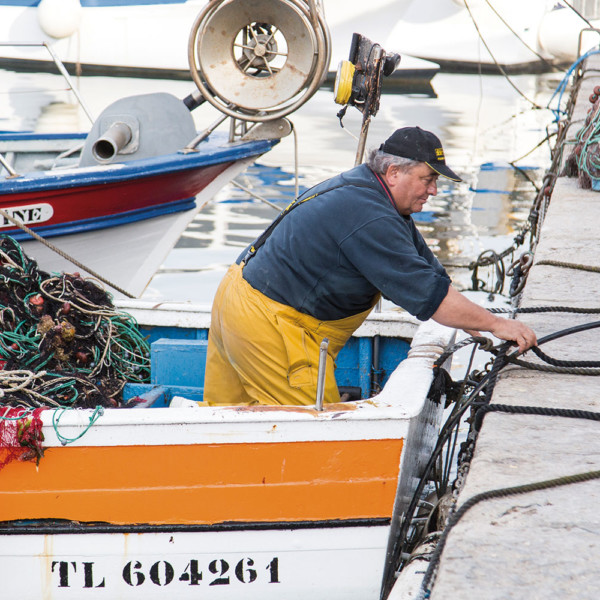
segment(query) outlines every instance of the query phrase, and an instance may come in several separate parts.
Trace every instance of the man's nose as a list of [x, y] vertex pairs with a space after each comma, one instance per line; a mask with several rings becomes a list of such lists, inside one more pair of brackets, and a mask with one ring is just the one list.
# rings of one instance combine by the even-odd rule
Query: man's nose
[[432, 196], [436, 196], [437, 194], [437, 182], [433, 181], [428, 187], [427, 190], [428, 194]]

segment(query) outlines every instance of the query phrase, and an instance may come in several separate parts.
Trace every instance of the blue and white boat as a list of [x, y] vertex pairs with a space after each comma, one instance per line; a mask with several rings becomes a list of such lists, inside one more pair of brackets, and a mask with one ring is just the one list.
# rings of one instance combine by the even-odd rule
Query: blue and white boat
[[[325, 77], [329, 48], [328, 31], [320, 13], [313, 13], [308, 5], [289, 5], [288, 0], [262, 1], [243, 5], [215, 2], [205, 5], [193, 31], [189, 71], [198, 88], [183, 99], [163, 92], [130, 96], [112, 102], [95, 119], [83, 102], [82, 106], [93, 125], [87, 133], [23, 131], [0, 133], [0, 231], [22, 239], [26, 250], [46, 271], [73, 271], [66, 254], [74, 258], [79, 268], [92, 275], [105, 276], [118, 291], [138, 296], [193, 217], [223, 186], [292, 130], [285, 117], [309, 99]], [[64, 76], [71, 91], [81, 99], [64, 65], [48, 42], [16, 45], [17, 49], [43, 52]], [[205, 102], [220, 110], [216, 121], [205, 121], [199, 130], [190, 112]], [[26, 20], [31, 10], [46, 10], [44, 2], [19, 2], [9, 6], [25, 11]], [[125, 3], [89, 2], [90, 12], [101, 9], [122, 9]], [[44, 238], [51, 237], [62, 254], [30, 238], [31, 232]], [[134, 2], [134, 9], [152, 14], [158, 3]], [[189, 8], [185, 2], [173, 0], [160, 5], [176, 11], [177, 6]], [[216, 26], [221, 33], [219, 45], [212, 37]], [[214, 131], [226, 121], [230, 132]], [[155, 15], [162, 27], [170, 21]], [[58, 5], [51, 16], [61, 16]], [[187, 35], [177, 37], [187, 45]], [[62, 11], [70, 4], [59, 2]], [[199, 10], [197, 1], [188, 4]]]

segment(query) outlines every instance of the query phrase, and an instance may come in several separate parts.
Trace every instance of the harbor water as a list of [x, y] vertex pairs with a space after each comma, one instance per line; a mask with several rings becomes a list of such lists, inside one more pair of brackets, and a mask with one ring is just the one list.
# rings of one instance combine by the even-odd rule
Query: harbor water
[[[504, 77], [438, 73], [429, 85], [421, 85], [410, 91], [384, 87], [379, 112], [371, 122], [366, 149], [377, 146], [396, 128], [414, 124], [433, 131], [442, 139], [448, 164], [465, 179], [460, 185], [441, 180], [437, 196], [430, 199], [423, 212], [414, 216], [429, 245], [449, 270], [458, 289], [471, 288], [471, 273], [465, 267], [484, 250], [502, 251], [513, 243], [513, 238], [524, 223], [536, 191], [530, 180], [538, 183], [549, 160], [548, 144], [537, 145], [546, 135], [554, 115], [546, 108], [563, 74], [513, 76], [510, 81], [521, 91], [519, 95]], [[141, 297], [158, 303], [180, 301], [210, 304], [219, 281], [227, 267], [276, 215], [276, 210], [230, 184], [195, 217]], [[295, 169], [301, 190], [354, 165], [362, 115], [351, 106], [341, 123], [331, 88], [322, 88], [290, 118], [296, 131], [236, 179], [239, 183], [283, 209], [295, 196]], [[89, 127], [89, 122], [60, 77], [49, 74], [0, 71], [1, 129], [83, 131]], [[193, 83], [182, 81], [87, 76], [74, 79], [91, 114], [96, 117], [111, 101], [126, 95], [165, 91], [182, 98], [192, 91]], [[202, 106], [192, 113], [199, 128], [208, 126], [220, 116], [212, 106]]]
[[[433, 94], [383, 94], [379, 112], [370, 125], [367, 148], [378, 146], [396, 128], [415, 124], [433, 131], [443, 140], [448, 164], [465, 179], [460, 185], [441, 179], [437, 196], [430, 199], [423, 212], [414, 216], [422, 233], [440, 260], [448, 267], [457, 286], [462, 289], [471, 288], [471, 274], [465, 267], [486, 249], [501, 251], [510, 246], [516, 233], [523, 225], [536, 192], [529, 179], [539, 182], [549, 159], [549, 147], [546, 143], [516, 164], [523, 171], [517, 171], [509, 164], [527, 153], [543, 139], [554, 115], [548, 110], [532, 108], [530, 103], [516, 94], [503, 77], [438, 74], [433, 81]], [[216, 287], [227, 267], [248, 243], [255, 239], [276, 215], [277, 211], [234, 186], [227, 186], [214, 202], [202, 210], [181, 238], [144, 293], [144, 298], [159, 301], [186, 300], [210, 304]], [[362, 116], [356, 109], [349, 109], [341, 126], [336, 114], [341, 107], [334, 104], [332, 90], [322, 89], [291, 118], [298, 138], [290, 136], [236, 180], [245, 187], [283, 208], [295, 197], [295, 142], [297, 146], [300, 191], [355, 164], [357, 142]], [[561, 77], [555, 76], [522, 76], [514, 79], [526, 95], [540, 106], [545, 106]]]

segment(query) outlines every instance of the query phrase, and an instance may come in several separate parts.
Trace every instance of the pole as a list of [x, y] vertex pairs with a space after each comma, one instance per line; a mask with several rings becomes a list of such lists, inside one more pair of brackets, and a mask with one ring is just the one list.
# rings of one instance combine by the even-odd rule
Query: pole
[[316, 405], [316, 411], [323, 411], [323, 404], [325, 389], [325, 381], [326, 367], [327, 353], [329, 341], [327, 338], [324, 338], [320, 346], [320, 350], [318, 372], [317, 382]]

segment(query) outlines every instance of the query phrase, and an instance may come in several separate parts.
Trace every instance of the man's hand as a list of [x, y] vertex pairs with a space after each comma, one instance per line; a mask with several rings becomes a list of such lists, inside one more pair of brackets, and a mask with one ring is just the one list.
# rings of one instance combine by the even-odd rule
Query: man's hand
[[520, 353], [524, 352], [528, 349], [537, 344], [537, 340], [536, 335], [532, 329], [520, 321], [507, 319], [498, 317], [497, 325], [493, 327], [490, 331], [496, 337], [504, 340], [516, 342], [519, 348]]
[[536, 335], [531, 328], [519, 321], [503, 318], [493, 314], [487, 310], [469, 300], [450, 285], [447, 295], [431, 318], [446, 326], [463, 329], [470, 335], [481, 335], [479, 331], [488, 331], [498, 338], [509, 341], [514, 341], [518, 346], [521, 353], [538, 343]]

